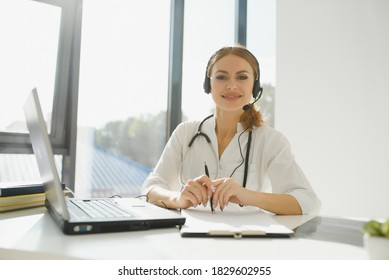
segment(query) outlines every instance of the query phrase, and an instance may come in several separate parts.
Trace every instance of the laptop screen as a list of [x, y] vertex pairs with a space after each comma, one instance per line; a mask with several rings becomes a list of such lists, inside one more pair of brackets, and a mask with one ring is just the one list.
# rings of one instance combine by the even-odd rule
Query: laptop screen
[[36, 88], [34, 88], [29, 95], [24, 105], [24, 112], [28, 128], [33, 149], [42, 181], [44, 185], [46, 198], [50, 204], [63, 219], [68, 220], [69, 216], [65, 205], [65, 201], [56, 166], [50, 140], [48, 135], [46, 126], [40, 104], [38, 94]]

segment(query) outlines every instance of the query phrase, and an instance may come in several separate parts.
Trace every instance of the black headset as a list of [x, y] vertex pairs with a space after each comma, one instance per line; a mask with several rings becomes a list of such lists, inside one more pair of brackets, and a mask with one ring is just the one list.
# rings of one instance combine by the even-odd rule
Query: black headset
[[[245, 51], [255, 60], [257, 67], [257, 78], [254, 83], [253, 88], [253, 92], [252, 92], [254, 100], [255, 99], [257, 99], [258, 95], [261, 96], [263, 89], [260, 85], [260, 70], [259, 63], [255, 56], [248, 50], [244, 48], [241, 48]], [[226, 48], [222, 48], [213, 54], [209, 60], [207, 64], [203, 86], [205, 93], [209, 94], [211, 91], [211, 83], [209, 75], [208, 77], [208, 72], [210, 64], [213, 58], [223, 50]]]

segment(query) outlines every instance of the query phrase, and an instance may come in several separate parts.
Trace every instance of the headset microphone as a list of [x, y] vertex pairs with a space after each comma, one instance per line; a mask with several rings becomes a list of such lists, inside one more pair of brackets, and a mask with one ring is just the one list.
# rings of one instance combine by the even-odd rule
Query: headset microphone
[[263, 88], [260, 88], [259, 91], [259, 93], [257, 97], [255, 98], [254, 102], [244, 105], [242, 108], [244, 111], [248, 111], [253, 104], [257, 102], [261, 97], [263, 92]]
[[245, 111], [249, 110], [251, 106], [251, 104], [247, 104], [245, 105], [244, 105], [242, 109]]

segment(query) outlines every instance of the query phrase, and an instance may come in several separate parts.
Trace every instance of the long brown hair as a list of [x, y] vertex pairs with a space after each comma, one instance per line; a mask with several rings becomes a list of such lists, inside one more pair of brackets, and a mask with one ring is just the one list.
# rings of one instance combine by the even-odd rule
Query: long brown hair
[[[252, 68], [254, 73], [254, 80], [259, 79], [259, 75], [258, 71], [259, 67], [257, 60], [251, 52], [247, 50], [244, 46], [239, 45], [235, 46], [229, 47], [224, 47], [215, 52], [211, 57], [208, 62], [206, 72], [209, 78], [214, 64], [222, 58], [230, 54], [238, 56], [242, 58], [248, 62]], [[259, 127], [263, 125], [265, 121], [263, 116], [255, 104], [254, 104], [240, 116], [240, 121], [242, 124], [244, 129], [251, 130], [255, 127]]]

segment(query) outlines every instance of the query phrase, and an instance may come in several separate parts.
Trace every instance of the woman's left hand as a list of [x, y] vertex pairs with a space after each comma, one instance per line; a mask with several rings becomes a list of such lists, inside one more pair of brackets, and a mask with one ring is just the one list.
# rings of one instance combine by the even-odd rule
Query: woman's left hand
[[222, 179], [217, 179], [213, 181], [213, 185], [215, 186], [215, 190], [213, 194], [213, 203], [215, 210], [219, 204], [219, 206], [222, 211], [228, 204], [230, 202], [238, 204], [244, 204], [244, 194], [247, 190], [244, 188], [233, 179], [231, 178], [220, 178]]

